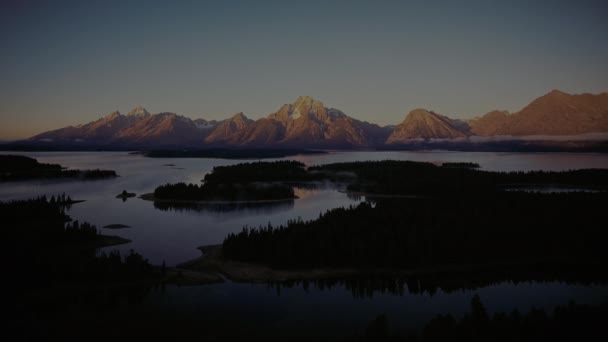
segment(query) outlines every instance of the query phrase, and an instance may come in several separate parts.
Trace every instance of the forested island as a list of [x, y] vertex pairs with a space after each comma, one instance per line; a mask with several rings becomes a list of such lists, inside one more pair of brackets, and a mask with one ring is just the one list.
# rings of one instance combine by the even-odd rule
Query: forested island
[[65, 178], [89, 180], [103, 179], [117, 177], [116, 171], [111, 170], [102, 170], [98, 169], [90, 170], [68, 170], [58, 164], [53, 164], [39, 163], [36, 159], [24, 156], [16, 155], [0, 155], [0, 181], [10, 181], [40, 179], [50, 179]]
[[291, 200], [296, 198], [292, 185], [286, 182], [300, 182], [314, 179], [305, 169], [304, 164], [293, 161], [276, 161], [274, 162], [263, 162], [243, 163], [231, 166], [218, 166], [205, 176], [202, 185], [181, 183], [163, 185], [156, 188], [152, 196], [141, 196], [145, 199], [152, 199], [156, 201], [202, 201], [206, 202], [221, 201], [237, 202], [256, 201], [268, 201]]

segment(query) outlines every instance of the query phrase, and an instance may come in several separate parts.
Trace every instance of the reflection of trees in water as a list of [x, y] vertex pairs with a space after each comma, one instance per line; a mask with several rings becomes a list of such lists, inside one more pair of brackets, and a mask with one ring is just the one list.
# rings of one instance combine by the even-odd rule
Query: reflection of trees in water
[[388, 317], [382, 313], [368, 324], [363, 336], [349, 336], [343, 341], [414, 341], [419, 342], [450, 341], [599, 341], [608, 339], [608, 333], [604, 326], [608, 315], [608, 302], [603, 302], [593, 305], [577, 304], [572, 300], [566, 305], [559, 305], [553, 310], [532, 308], [529, 312], [520, 312], [516, 309], [510, 312], [496, 312], [491, 316], [483, 304], [479, 295], [475, 294], [471, 300], [469, 312], [464, 314], [462, 318], [456, 317], [449, 313], [438, 315], [417, 331], [411, 330], [404, 335], [400, 332], [396, 333], [390, 329]]
[[446, 293], [467, 290], [473, 290], [503, 283], [520, 284], [559, 282], [563, 284], [588, 286], [597, 285], [604, 286], [608, 285], [608, 277], [598, 275], [598, 270], [586, 269], [572, 265], [570, 268], [561, 266], [547, 267], [545, 273], [541, 273], [537, 270], [502, 271], [488, 271], [465, 274], [457, 273], [432, 274], [420, 276], [386, 276], [374, 275], [343, 278], [333, 278], [314, 280], [301, 280], [269, 283], [269, 287], [275, 288], [279, 296], [281, 289], [302, 287], [306, 292], [312, 287], [324, 291], [330, 291], [341, 287], [350, 291], [355, 299], [371, 298], [375, 295], [389, 294], [401, 296], [406, 295], [434, 295], [439, 291]]
[[154, 208], [164, 211], [185, 212], [197, 212], [203, 214], [212, 213], [217, 214], [239, 212], [243, 211], [265, 214], [288, 210], [294, 208], [294, 199], [289, 200], [258, 202], [246, 202], [224, 203], [190, 203], [168, 202], [164, 202], [154, 201]]
[[327, 181], [313, 181], [311, 182], [287, 182], [288, 185], [292, 186], [294, 190], [294, 194], [299, 198], [305, 198], [309, 196], [313, 196], [325, 191], [346, 191], [346, 184], [334, 183]]

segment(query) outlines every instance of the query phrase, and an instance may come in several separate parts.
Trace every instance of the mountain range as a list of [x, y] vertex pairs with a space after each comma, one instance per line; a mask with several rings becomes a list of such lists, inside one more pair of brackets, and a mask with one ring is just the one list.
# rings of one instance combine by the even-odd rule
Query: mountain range
[[142, 107], [135, 108], [124, 115], [116, 111], [90, 123], [67, 127], [42, 133], [27, 139], [25, 143], [100, 146], [121, 146], [127, 148], [245, 147], [266, 148], [330, 148], [341, 149], [407, 145], [412, 142], [440, 139], [449, 140], [466, 140], [474, 136], [482, 137], [505, 136], [521, 137], [532, 136], [558, 136], [608, 132], [608, 93], [574, 95], [555, 90], [536, 99], [519, 112], [493, 111], [471, 120], [459, 120], [425, 109], [412, 110], [401, 123], [395, 126], [381, 126], [353, 118], [338, 109], [325, 107], [323, 103], [308, 96], [301, 96], [293, 104], [285, 104], [266, 117], [254, 121], [241, 112], [222, 121], [195, 120], [172, 113], [151, 114]]

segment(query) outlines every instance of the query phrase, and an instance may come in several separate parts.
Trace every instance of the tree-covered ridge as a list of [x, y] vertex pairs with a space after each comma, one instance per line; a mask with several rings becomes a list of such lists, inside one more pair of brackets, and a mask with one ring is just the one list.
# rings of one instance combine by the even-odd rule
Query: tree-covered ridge
[[547, 194], [512, 192], [488, 196], [466, 195], [379, 201], [375, 206], [365, 202], [356, 207], [334, 209], [311, 221], [294, 220], [283, 226], [267, 226], [253, 229], [245, 228], [241, 233], [231, 234], [224, 240], [222, 250], [225, 256], [230, 259], [265, 264], [278, 268], [411, 268], [513, 262], [524, 262], [537, 260], [576, 261], [605, 263], [608, 259], [608, 252], [605, 248], [606, 234], [599, 223], [603, 221], [604, 204], [608, 199], [607, 193], [569, 193]]
[[102, 170], [98, 169], [90, 170], [67, 170], [59, 164], [53, 164], [39, 163], [36, 159], [18, 155], [0, 155], [0, 181], [6, 181], [55, 178], [78, 178], [88, 180], [117, 177], [116, 171], [110, 170]]

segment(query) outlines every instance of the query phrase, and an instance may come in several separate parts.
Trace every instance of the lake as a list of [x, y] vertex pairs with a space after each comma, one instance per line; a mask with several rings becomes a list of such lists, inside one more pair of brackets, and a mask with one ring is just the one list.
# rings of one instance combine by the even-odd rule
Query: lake
[[[113, 169], [121, 176], [114, 179], [90, 181], [26, 181], [0, 184], [0, 200], [24, 199], [42, 195], [56, 195], [64, 192], [74, 199], [86, 201], [73, 205], [68, 213], [75, 220], [86, 221], [101, 227], [111, 224], [123, 224], [131, 227], [123, 229], [101, 229], [104, 234], [121, 236], [132, 240], [130, 244], [105, 249], [126, 252], [133, 249], [155, 264], [173, 265], [200, 256], [197, 246], [221, 243], [227, 234], [241, 231], [244, 225], [255, 226], [270, 223], [275, 226], [299, 217], [304, 220], [314, 219], [328, 209], [356, 204], [366, 199], [351, 197], [335, 188], [295, 189], [298, 199], [269, 206], [205, 207], [195, 209], [178, 209], [158, 207], [152, 202], [133, 197], [125, 201], [114, 197], [124, 190], [141, 194], [152, 192], [159, 185], [176, 182], [198, 182], [216, 166], [237, 164], [244, 160], [204, 159], [156, 159], [120, 152], [50, 152], [28, 153], [14, 152], [35, 158], [44, 163], [56, 163], [70, 168], [85, 169]], [[339, 336], [356, 332], [377, 314], [387, 314], [392, 325], [403, 329], [416, 328], [437, 314], [449, 312], [459, 316], [469, 308], [468, 304], [474, 293], [478, 293], [490, 311], [529, 310], [533, 307], [551, 308], [571, 300], [582, 303], [595, 303], [608, 299], [608, 287], [601, 285], [592, 286], [555, 282], [499, 283], [472, 290], [418, 294], [407, 291], [403, 294], [376, 293], [371, 297], [358, 298], [343, 284], [322, 290], [313, 286], [307, 289], [300, 285], [281, 289], [279, 295], [276, 288], [258, 284], [239, 284], [229, 282], [222, 284], [185, 287], [168, 286], [164, 290], [154, 289], [136, 304], [122, 303], [118, 312], [168, 312], [179, 315], [193, 315], [202, 318], [212, 315], [214, 320], [241, 321], [252, 329], [284, 330], [295, 334], [321, 328], [329, 334]], [[536, 170], [562, 170], [588, 168], [608, 168], [608, 154], [552, 153], [504, 153], [432, 151], [424, 152], [363, 152], [359, 151], [288, 157], [283, 159], [297, 160], [309, 165], [354, 161], [395, 159], [434, 162], [472, 162], [480, 164], [482, 169], [495, 171]]]

